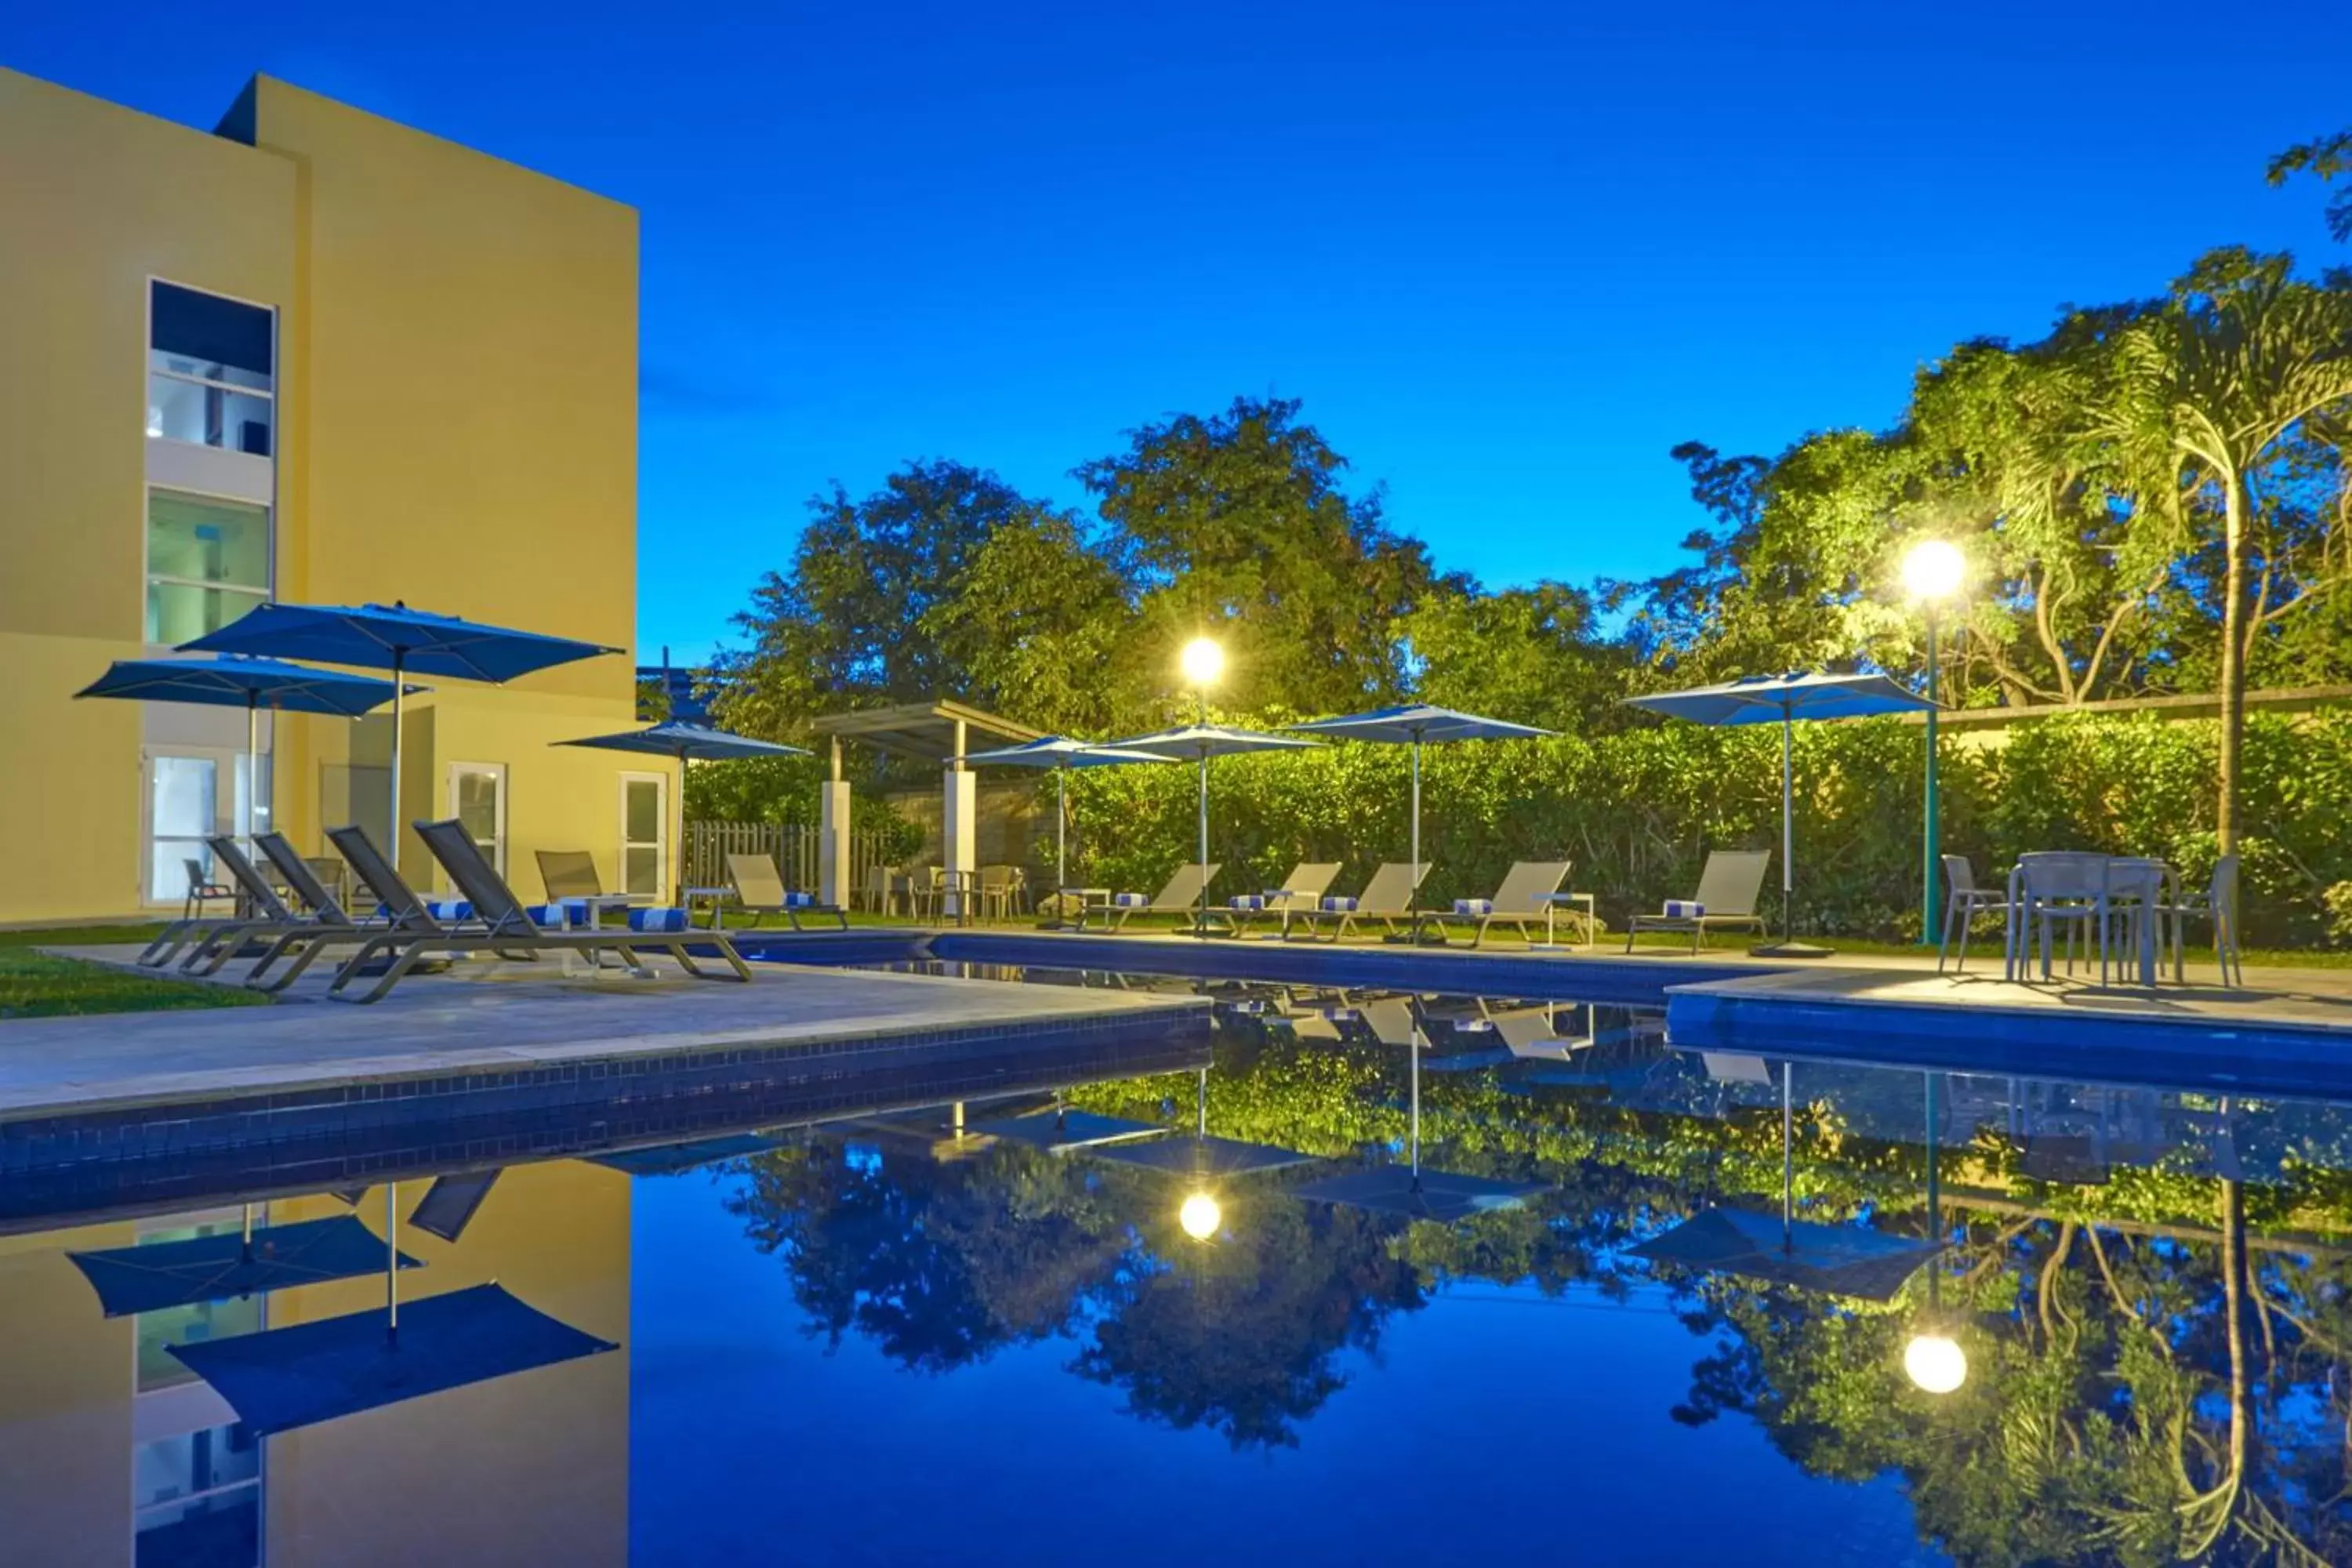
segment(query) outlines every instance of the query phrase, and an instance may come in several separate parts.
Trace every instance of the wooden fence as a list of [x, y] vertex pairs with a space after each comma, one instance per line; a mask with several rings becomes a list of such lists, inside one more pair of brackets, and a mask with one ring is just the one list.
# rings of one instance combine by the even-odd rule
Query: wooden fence
[[[722, 887], [727, 885], [725, 857], [730, 854], [764, 854], [776, 862], [789, 889], [816, 892], [820, 885], [820, 830], [806, 825], [691, 821], [686, 824], [687, 880], [690, 887]], [[849, 874], [845, 891], [853, 895], [865, 887], [869, 868], [883, 861], [882, 848], [876, 835], [851, 832]]]

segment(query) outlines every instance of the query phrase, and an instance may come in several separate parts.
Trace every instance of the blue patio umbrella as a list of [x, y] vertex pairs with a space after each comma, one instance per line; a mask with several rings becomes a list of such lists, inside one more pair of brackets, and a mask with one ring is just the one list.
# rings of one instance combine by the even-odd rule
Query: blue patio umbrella
[[1820, 956], [1829, 950], [1790, 941], [1793, 889], [1792, 776], [1792, 729], [1794, 721], [1843, 719], [1932, 709], [1937, 705], [1881, 674], [1832, 674], [1793, 672], [1785, 675], [1748, 677], [1716, 685], [1625, 699], [1626, 704], [1709, 726], [1779, 723], [1783, 727], [1782, 770], [1783, 795], [1782, 814], [1783, 929], [1781, 942], [1753, 951], [1779, 956]]
[[231, 654], [207, 658], [119, 660], [75, 697], [123, 699], [245, 708], [247, 714], [247, 790], [244, 837], [253, 837], [253, 805], [257, 795], [257, 718], [261, 710], [357, 718], [398, 697], [403, 689], [395, 681], [310, 668], [273, 658]]
[[1554, 731], [1434, 706], [1416, 704], [1387, 707], [1349, 715], [1293, 724], [1286, 729], [1341, 738], [1412, 746], [1410, 864], [1420, 868], [1422, 751], [1425, 744], [1466, 741], [1540, 738]]
[[384, 1316], [372, 1310], [255, 1333], [169, 1346], [169, 1352], [227, 1401], [242, 1422], [263, 1436], [423, 1396], [614, 1350], [617, 1345], [541, 1312], [495, 1284], [485, 1284], [410, 1302], [394, 1335]]
[[[384, 1266], [384, 1244], [355, 1217], [347, 1215], [254, 1228], [248, 1205], [243, 1231], [102, 1250], [71, 1252], [68, 1255], [94, 1289], [108, 1318], [266, 1293], [282, 1289], [369, 1275]], [[416, 1259], [400, 1254], [396, 1266], [405, 1268], [419, 1267]]]
[[1163, 763], [1174, 759], [1155, 752], [1097, 745], [1056, 734], [1015, 746], [970, 754], [958, 760], [969, 764], [1013, 766], [1053, 769], [1057, 784], [1057, 844], [1056, 876], [1066, 885], [1070, 877], [1066, 849], [1066, 773], [1072, 769], [1141, 763]]
[[561, 745], [586, 747], [675, 758], [679, 767], [678, 802], [676, 813], [677, 902], [684, 902], [685, 869], [685, 772], [690, 762], [737, 760], [762, 757], [806, 757], [814, 754], [803, 748], [735, 734], [702, 725], [672, 720], [636, 731], [555, 742]]
[[393, 605], [337, 606], [265, 603], [229, 626], [182, 645], [183, 650], [250, 654], [391, 670], [394, 679], [390, 805], [385, 847], [398, 858], [403, 696], [396, 684], [404, 673], [501, 683], [544, 668], [623, 650], [617, 647], [478, 623], [409, 608], [397, 600]]
[[1292, 737], [1213, 724], [1202, 721], [1108, 742], [1112, 750], [1146, 752], [1175, 760], [1196, 758], [1198, 768], [1199, 864], [1203, 873], [1196, 933], [1207, 935], [1208, 797], [1206, 767], [1211, 757], [1265, 751], [1313, 749], [1315, 742]]

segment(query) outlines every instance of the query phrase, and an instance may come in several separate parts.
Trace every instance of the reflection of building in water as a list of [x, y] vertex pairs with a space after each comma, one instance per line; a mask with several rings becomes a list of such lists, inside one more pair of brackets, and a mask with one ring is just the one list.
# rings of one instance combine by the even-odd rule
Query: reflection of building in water
[[[165, 1346], [382, 1309], [385, 1284], [379, 1274], [110, 1321], [66, 1252], [156, 1242], [239, 1225], [236, 1209], [0, 1240], [0, 1520], [6, 1522], [5, 1561], [28, 1564], [207, 1564], [623, 1563], [627, 1551], [630, 1179], [620, 1172], [568, 1161], [507, 1170], [450, 1243], [407, 1225], [401, 1248], [425, 1265], [400, 1275], [404, 1302], [495, 1280], [536, 1309], [625, 1348], [362, 1413], [254, 1442], [222, 1399], [170, 1355]], [[278, 1224], [352, 1211], [324, 1195], [268, 1205], [266, 1220]], [[429, 1188], [424, 1182], [401, 1187], [403, 1214], [412, 1214]], [[357, 1211], [380, 1226], [383, 1189], [371, 1189]]]

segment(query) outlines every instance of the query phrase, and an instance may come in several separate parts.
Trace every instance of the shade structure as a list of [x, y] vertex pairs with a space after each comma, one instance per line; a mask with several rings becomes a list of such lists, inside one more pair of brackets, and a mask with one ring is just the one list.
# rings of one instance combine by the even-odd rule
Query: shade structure
[[682, 906], [685, 897], [685, 772], [691, 762], [738, 760], [763, 757], [806, 757], [814, 754], [803, 748], [743, 736], [713, 728], [679, 721], [667, 721], [639, 730], [556, 742], [560, 744], [672, 757], [678, 763], [679, 775], [673, 848], [676, 868], [674, 902]]
[[247, 803], [242, 834], [249, 842], [254, 833], [254, 808], [257, 795], [257, 719], [262, 710], [357, 718], [401, 694], [401, 685], [371, 677], [315, 668], [275, 658], [234, 654], [211, 657], [118, 660], [76, 698], [107, 698], [242, 708], [247, 711]]
[[1059, 735], [1051, 735], [1020, 745], [969, 754], [956, 760], [970, 765], [992, 765], [1052, 769], [1055, 773], [1057, 795], [1057, 846], [1056, 876], [1066, 884], [1070, 876], [1066, 848], [1066, 773], [1072, 769], [1144, 763], [1164, 763], [1175, 759], [1156, 752], [1098, 745]]
[[171, 1346], [170, 1352], [216, 1391], [257, 1435], [272, 1435], [447, 1390], [614, 1350], [618, 1346], [537, 1310], [493, 1283], [410, 1302], [402, 1315], [397, 1339], [388, 1335], [385, 1314], [373, 1310], [262, 1332]]
[[1856, 1226], [1795, 1222], [1784, 1227], [1780, 1217], [1745, 1210], [1717, 1207], [1631, 1248], [1643, 1258], [1711, 1272], [1722, 1272], [1858, 1300], [1890, 1301], [1918, 1269], [1937, 1256], [1938, 1247]]
[[[347, 1215], [168, 1242], [68, 1254], [96, 1292], [107, 1318], [267, 1293], [278, 1289], [373, 1274], [386, 1264], [384, 1243], [356, 1218]], [[415, 1258], [398, 1255], [399, 1268], [419, 1267]]]
[[230, 625], [181, 646], [183, 650], [245, 654], [391, 670], [395, 680], [386, 849], [398, 862], [403, 700], [396, 682], [406, 673], [498, 683], [579, 659], [624, 651], [618, 647], [478, 623], [410, 608], [397, 600], [390, 605], [340, 606], [275, 603], [262, 605]]
[[1882, 674], [1795, 673], [1747, 677], [1727, 683], [1625, 699], [1626, 704], [1708, 726], [1778, 723], [1782, 726], [1782, 807], [1783, 939], [1777, 948], [1762, 950], [1792, 956], [1812, 956], [1827, 950], [1801, 946], [1790, 941], [1793, 889], [1793, 805], [1792, 727], [1795, 721], [1844, 719], [1933, 709], [1937, 705]]
[[1412, 747], [1410, 865], [1422, 867], [1421, 842], [1422, 750], [1425, 744], [1469, 741], [1541, 738], [1555, 731], [1438, 707], [1416, 704], [1387, 707], [1343, 716], [1293, 724], [1286, 729], [1378, 743], [1406, 744]]
[[1210, 758], [1255, 752], [1312, 749], [1317, 743], [1296, 737], [1211, 724], [1203, 721], [1109, 742], [1112, 750], [1145, 752], [1175, 760], [1195, 759], [1198, 770], [1199, 864], [1203, 873], [1200, 906], [1196, 918], [1196, 934], [1207, 936], [1209, 837], [1207, 765]]

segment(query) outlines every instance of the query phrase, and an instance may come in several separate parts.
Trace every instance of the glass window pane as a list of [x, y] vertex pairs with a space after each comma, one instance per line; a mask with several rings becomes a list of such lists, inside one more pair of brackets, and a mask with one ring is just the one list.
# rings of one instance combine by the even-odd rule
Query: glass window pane
[[207, 757], [159, 756], [152, 758], [150, 832], [158, 837], [202, 837], [214, 832], [216, 816], [217, 768]]
[[133, 1559], [135, 1568], [250, 1568], [261, 1561], [260, 1487], [256, 1483], [185, 1503], [166, 1506], [138, 1515]]
[[186, 897], [191, 883], [185, 863], [191, 859], [197, 863], [199, 880], [211, 883], [215, 874], [209, 848], [199, 839], [158, 837], [152, 841], [148, 902], [158, 905], [179, 903]]
[[227, 380], [268, 389], [273, 367], [274, 315], [267, 309], [159, 281], [153, 285], [151, 304], [151, 351], [155, 365], [183, 367], [214, 380]]
[[461, 769], [456, 774], [457, 816], [478, 844], [488, 849], [494, 847], [498, 838], [499, 777], [495, 772], [478, 769]]
[[154, 489], [149, 495], [147, 564], [148, 575], [266, 591], [269, 585], [269, 511], [265, 507]]
[[268, 397], [238, 392], [164, 374], [151, 375], [147, 435], [264, 457], [270, 454], [273, 405]]
[[145, 636], [150, 644], [178, 645], [237, 621], [267, 599], [265, 593], [238, 589], [210, 588], [167, 583], [149, 584]]
[[196, 1382], [196, 1375], [168, 1351], [168, 1346], [257, 1332], [262, 1328], [261, 1303], [257, 1297], [201, 1303], [139, 1314], [136, 1319], [136, 1390], [142, 1393]]
[[134, 1506], [143, 1509], [257, 1479], [259, 1473], [259, 1447], [247, 1428], [238, 1423], [189, 1432], [140, 1444], [132, 1452]]
[[655, 844], [661, 838], [661, 784], [655, 780], [628, 780], [624, 783], [625, 812], [624, 836], [625, 840], [634, 844]]
[[624, 891], [634, 897], [660, 897], [661, 857], [658, 848], [651, 846], [632, 846], [624, 850]]

